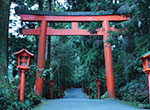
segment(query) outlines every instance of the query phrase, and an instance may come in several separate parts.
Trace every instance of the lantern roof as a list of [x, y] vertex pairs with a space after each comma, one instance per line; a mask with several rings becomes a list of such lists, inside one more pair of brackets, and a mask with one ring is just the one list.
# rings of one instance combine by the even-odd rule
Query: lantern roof
[[49, 80], [49, 82], [56, 82], [53, 80]]
[[30, 56], [32, 57], [30, 58], [34, 57], [34, 54], [30, 53], [28, 50], [24, 49], [23, 49], [19, 51], [14, 53], [15, 56], [17, 56], [22, 53], [25, 52]]
[[138, 57], [138, 61], [144, 58], [146, 58], [150, 56], [150, 51], [149, 51], [144, 54], [139, 58]]
[[96, 79], [96, 82], [100, 81], [101, 83], [101, 80], [100, 79]]

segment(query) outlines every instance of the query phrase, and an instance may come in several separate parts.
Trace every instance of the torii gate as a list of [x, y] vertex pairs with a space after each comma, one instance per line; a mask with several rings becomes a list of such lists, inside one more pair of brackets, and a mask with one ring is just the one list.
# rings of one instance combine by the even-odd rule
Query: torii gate
[[[118, 31], [118, 30], [114, 28], [109, 26], [109, 22], [120, 21], [125, 21], [131, 19], [128, 17], [126, 17], [122, 15], [112, 15], [111, 13], [99, 12], [51, 12], [31, 11], [20, 11], [21, 20], [24, 21], [37, 22], [41, 22], [41, 27], [39, 27], [35, 29], [23, 29], [23, 35], [40, 35], [39, 44], [38, 54], [37, 69], [38, 70], [36, 76], [36, 94], [42, 96], [43, 92], [43, 78], [39, 78], [42, 73], [43, 72], [39, 70], [44, 70], [45, 62], [46, 39], [46, 36], [49, 35], [73, 35], [79, 35], [83, 36], [87, 35], [92, 36], [104, 36], [104, 44], [105, 62], [106, 74], [107, 88], [108, 96], [111, 98], [115, 98], [115, 90], [114, 79], [113, 66], [112, 55], [111, 44], [105, 41], [109, 39], [109, 31]], [[99, 29], [95, 30], [98, 32], [96, 34], [92, 34], [86, 29], [78, 29], [78, 22], [92, 22], [90, 21], [95, 21], [102, 22], [103, 24], [103, 26]], [[48, 23], [49, 22], [72, 22], [72, 29], [53, 29], [47, 25]]]

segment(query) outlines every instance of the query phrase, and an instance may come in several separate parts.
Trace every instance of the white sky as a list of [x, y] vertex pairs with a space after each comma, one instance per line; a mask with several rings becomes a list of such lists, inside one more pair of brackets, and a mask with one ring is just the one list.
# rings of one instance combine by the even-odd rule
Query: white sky
[[[14, 9], [17, 5], [13, 3], [12, 3], [10, 7], [10, 13], [9, 20], [12, 20], [12, 23], [9, 23], [9, 33], [11, 33], [17, 37], [18, 36], [19, 37], [17, 32], [16, 32], [20, 27], [21, 29], [21, 23], [20, 16], [15, 15], [15, 10]], [[23, 35], [19, 36], [22, 37], [22, 36]]]
[[63, 3], [67, 0], [57, 0], [61, 3]]
[[[17, 28], [21, 28], [21, 23], [20, 16], [14, 15], [15, 14], [15, 10], [14, 9], [17, 5], [13, 3], [12, 3], [10, 7], [10, 15], [9, 20], [12, 20], [12, 23], [9, 23], [9, 27], [12, 27], [10, 28], [9, 29], [9, 33], [11, 33], [17, 37], [23, 37], [22, 35], [17, 36], [19, 35], [18, 34], [16, 31], [19, 29]], [[59, 1], [62, 5], [66, 6], [65, 5], [66, 0], [58, 0], [58, 3]], [[38, 5], [36, 4], [32, 7], [30, 8], [33, 9], [38, 8]]]
[[58, 0], [58, 2], [64, 6], [66, 8], [67, 8], [65, 2], [67, 1], [65, 0]]

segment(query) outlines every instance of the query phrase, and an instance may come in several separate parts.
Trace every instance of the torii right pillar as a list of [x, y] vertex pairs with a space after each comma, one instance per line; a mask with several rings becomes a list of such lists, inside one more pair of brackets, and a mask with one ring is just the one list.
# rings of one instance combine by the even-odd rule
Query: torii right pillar
[[106, 41], [109, 39], [109, 29], [110, 29], [109, 25], [109, 21], [107, 19], [103, 21], [103, 27], [105, 31], [105, 33], [103, 37], [105, 38], [103, 38], [104, 40], [104, 47], [105, 61], [106, 75], [107, 87], [108, 97], [111, 98], [115, 98], [115, 88], [114, 79], [113, 64], [112, 55], [111, 44]]

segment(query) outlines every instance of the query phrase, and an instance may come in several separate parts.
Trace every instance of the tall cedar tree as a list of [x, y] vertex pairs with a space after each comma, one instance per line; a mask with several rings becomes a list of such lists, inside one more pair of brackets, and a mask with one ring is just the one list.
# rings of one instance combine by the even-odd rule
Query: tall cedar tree
[[9, 81], [8, 78], [7, 68], [8, 64], [8, 29], [9, 17], [10, 1], [11, 0], [0, 0], [0, 80], [1, 78], [0, 83], [0, 87], [10, 87]]

